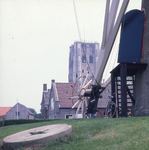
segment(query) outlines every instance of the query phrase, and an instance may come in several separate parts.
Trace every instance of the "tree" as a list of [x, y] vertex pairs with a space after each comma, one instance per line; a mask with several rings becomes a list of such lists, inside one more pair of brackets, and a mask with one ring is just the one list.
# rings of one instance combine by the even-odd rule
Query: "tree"
[[41, 118], [41, 113], [37, 114], [36, 113], [35, 118], [39, 118], [37, 119]]
[[34, 110], [36, 109], [31, 108], [27, 108], [34, 114], [34, 116], [38, 113]]
[[27, 108], [34, 114], [34, 118], [38, 118], [37, 119], [41, 118], [41, 113], [39, 113], [37, 114], [36, 110], [32, 108]]

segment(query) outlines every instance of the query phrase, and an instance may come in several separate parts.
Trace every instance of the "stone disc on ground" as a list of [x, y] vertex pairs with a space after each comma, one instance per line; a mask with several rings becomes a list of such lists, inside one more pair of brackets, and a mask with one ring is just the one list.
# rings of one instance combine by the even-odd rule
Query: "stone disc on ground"
[[34, 128], [20, 132], [10, 135], [4, 138], [3, 141], [4, 150], [10, 150], [21, 147], [31, 146], [37, 144], [46, 143], [52, 141], [54, 141], [60, 138], [60, 137], [64, 137], [64, 136], [69, 134], [72, 132], [72, 128], [71, 125], [63, 124], [55, 124], [53, 125], [44, 126], [40, 127]]

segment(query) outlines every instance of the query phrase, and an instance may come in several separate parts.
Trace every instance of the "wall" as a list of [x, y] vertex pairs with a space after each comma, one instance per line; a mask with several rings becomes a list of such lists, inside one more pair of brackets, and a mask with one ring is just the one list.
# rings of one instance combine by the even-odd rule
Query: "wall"
[[[75, 42], [74, 45], [70, 46], [69, 57], [69, 73], [68, 78], [69, 82], [75, 82], [76, 80], [76, 74], [77, 74], [79, 78], [81, 75], [82, 70], [84, 70], [84, 75], [87, 75], [88, 71], [90, 72], [90, 78], [92, 78], [92, 76], [91, 72], [92, 72], [94, 76], [96, 69], [96, 63], [98, 58], [99, 48], [99, 43], [87, 43]], [[82, 62], [82, 56], [86, 55], [84, 56], [86, 56], [88, 63], [87, 62], [83, 63]], [[93, 56], [93, 63], [90, 63], [89, 58], [91, 56]], [[89, 67], [88, 65], [89, 62]], [[90, 70], [89, 68], [90, 66]]]
[[74, 66], [73, 61], [74, 47], [74, 45], [72, 45], [71, 47], [70, 45], [69, 54], [69, 72], [68, 77], [69, 81], [67, 82], [73, 82], [73, 64]]
[[[18, 112], [20, 112], [20, 115], [18, 115], [18, 119], [28, 119], [28, 112], [27, 112], [25, 107], [19, 104], [18, 105]], [[17, 104], [13, 107], [7, 112], [6, 119], [17, 119], [17, 113], [16, 115], [17, 109]]]
[[70, 109], [71, 108], [62, 108], [61, 107], [60, 112], [57, 116], [57, 118], [61, 119], [65, 119], [65, 115], [68, 114], [76, 114], [74, 113], [76, 112], [74, 108], [71, 112]]
[[34, 116], [33, 115], [29, 115], [28, 119], [34, 119]]
[[49, 89], [45, 91], [43, 91], [42, 99], [41, 108], [41, 118], [47, 118], [47, 113], [49, 105], [50, 91], [50, 89]]
[[47, 118], [50, 119], [56, 119], [56, 114], [59, 113], [59, 101], [56, 101], [54, 93], [53, 83], [54, 84], [56, 83], [52, 82], [51, 91], [49, 101], [49, 105], [47, 113]]
[[[133, 113], [134, 116], [148, 116], [149, 114], [149, 65], [148, 65], [146, 70], [144, 71], [140, 71], [136, 74], [136, 78], [134, 84], [134, 97], [136, 101], [136, 103], [132, 113]], [[142, 7], [145, 8], [146, 12], [146, 18], [145, 31], [144, 42], [143, 59], [143, 63], [147, 63], [149, 64], [149, 32], [149, 1], [147, 0], [142, 0]]]

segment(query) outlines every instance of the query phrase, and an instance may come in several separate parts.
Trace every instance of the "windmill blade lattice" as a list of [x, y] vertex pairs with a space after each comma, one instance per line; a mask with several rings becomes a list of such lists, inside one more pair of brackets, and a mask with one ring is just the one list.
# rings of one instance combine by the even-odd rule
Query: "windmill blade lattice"
[[82, 114], [83, 117], [84, 112], [88, 105], [88, 98], [86, 97], [84, 97], [84, 93], [87, 92], [91, 91], [91, 84], [92, 80], [88, 80], [90, 79], [88, 77], [89, 73], [85, 76], [83, 76], [83, 75], [78, 78], [77, 79], [74, 85], [75, 86], [71, 85], [71, 86], [73, 90], [72, 93], [72, 97], [69, 98], [72, 99], [72, 105], [73, 103], [72, 109], [76, 109], [76, 114]]

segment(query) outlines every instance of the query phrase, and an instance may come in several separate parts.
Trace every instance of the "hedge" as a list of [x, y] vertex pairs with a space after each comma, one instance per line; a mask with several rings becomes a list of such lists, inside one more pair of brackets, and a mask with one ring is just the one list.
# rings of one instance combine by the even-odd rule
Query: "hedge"
[[[4, 126], [13, 125], [22, 124], [33, 123], [38, 122], [51, 121], [54, 119], [13, 119], [11, 120], [5, 120]], [[0, 127], [2, 127], [3, 125], [3, 121], [0, 121]]]

